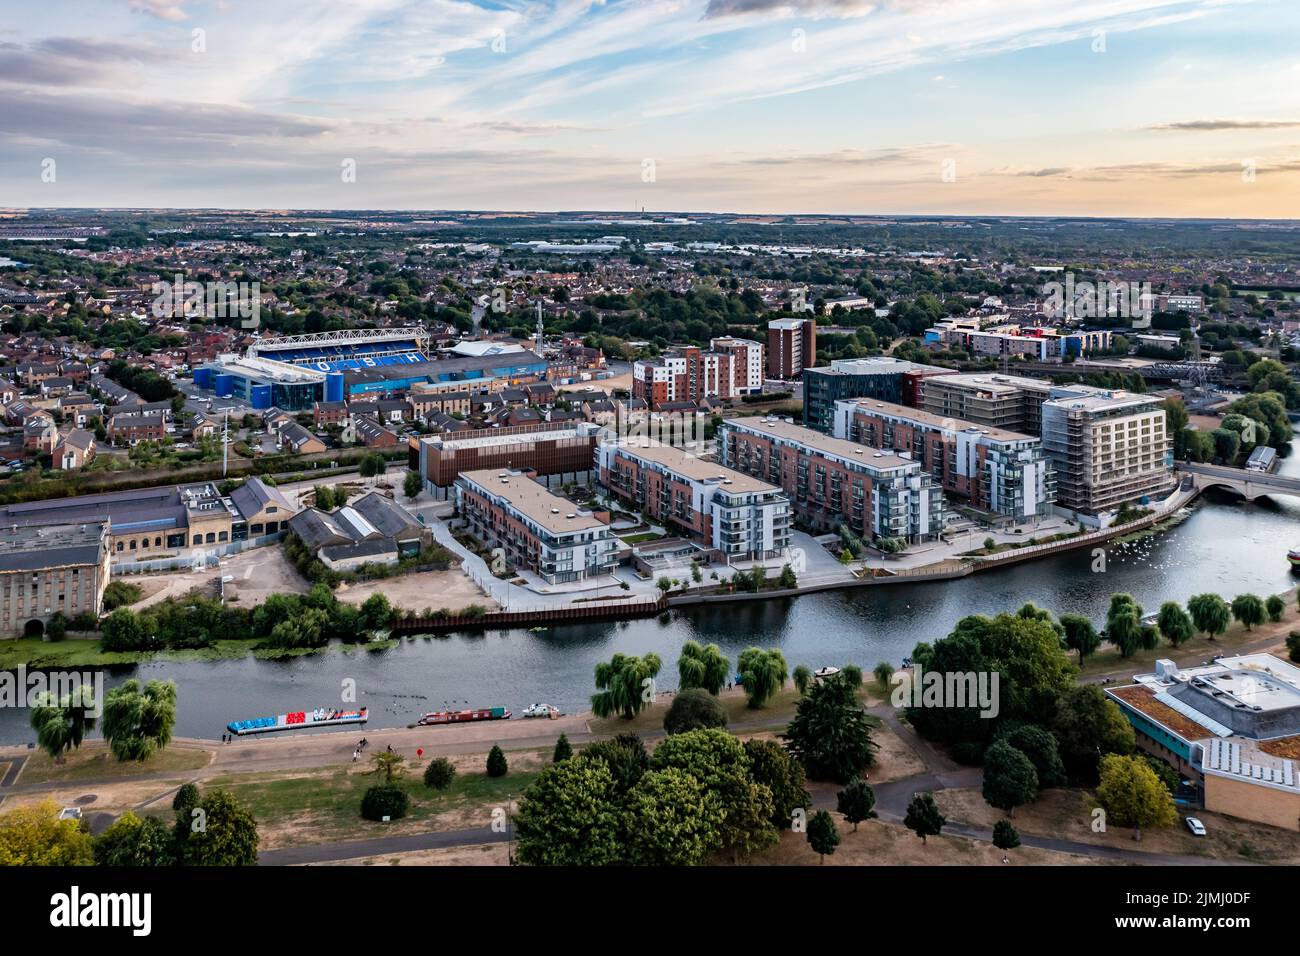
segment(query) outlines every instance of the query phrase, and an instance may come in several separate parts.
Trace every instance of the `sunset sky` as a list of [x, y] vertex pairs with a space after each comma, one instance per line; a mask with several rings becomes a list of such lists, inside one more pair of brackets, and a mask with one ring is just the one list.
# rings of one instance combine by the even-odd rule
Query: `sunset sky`
[[[1295, 0], [836, 0], [255, 0], [0, 0], [0, 206], [131, 206], [706, 211], [1300, 218], [1300, 3]], [[45, 159], [54, 159], [55, 182], [41, 181]], [[354, 160], [355, 182], [340, 174]]]

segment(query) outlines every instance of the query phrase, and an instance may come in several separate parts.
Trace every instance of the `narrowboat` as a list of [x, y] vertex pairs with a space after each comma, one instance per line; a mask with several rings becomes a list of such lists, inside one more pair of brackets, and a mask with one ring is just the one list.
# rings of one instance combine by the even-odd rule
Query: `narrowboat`
[[429, 712], [420, 717], [417, 723], [421, 725], [435, 725], [464, 722], [504, 719], [508, 719], [512, 716], [510, 711], [503, 707], [493, 707], [491, 708], [471, 709], [455, 711], [449, 711]]

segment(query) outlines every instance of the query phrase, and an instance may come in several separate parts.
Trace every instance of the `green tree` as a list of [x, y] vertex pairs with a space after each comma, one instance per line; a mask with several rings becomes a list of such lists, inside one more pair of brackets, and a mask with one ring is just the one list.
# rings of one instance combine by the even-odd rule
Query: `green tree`
[[726, 683], [730, 670], [730, 662], [717, 644], [702, 645], [694, 640], [687, 640], [683, 645], [678, 658], [679, 681], [681, 689], [700, 688], [715, 696]]
[[861, 778], [854, 778], [846, 788], [837, 792], [837, 811], [843, 815], [848, 822], [853, 824], [854, 833], [858, 828], [858, 824], [862, 821], [875, 818], [877, 814], [874, 810], [875, 799], [873, 789]]
[[842, 675], [837, 674], [815, 683], [807, 696], [797, 701], [795, 715], [783, 735], [788, 750], [800, 761], [811, 778], [831, 780], [843, 784], [859, 776], [873, 763], [876, 745], [872, 738], [869, 720], [857, 697], [855, 690]]
[[728, 722], [727, 712], [718, 699], [702, 688], [692, 687], [681, 691], [675, 696], [665, 715], [663, 726], [666, 732], [670, 734], [681, 733], [703, 728], [725, 728]]
[[1020, 839], [1014, 826], [1006, 818], [996, 821], [993, 828], [992, 839], [994, 846], [1004, 851], [1010, 850], [1020, 846]]
[[400, 754], [394, 751], [377, 751], [372, 754], [373, 769], [367, 772], [379, 777], [387, 785], [393, 784], [405, 771], [405, 758]]
[[805, 696], [812, 681], [812, 673], [807, 665], [801, 664], [795, 667], [792, 672], [792, 678], [798, 693], [801, 697]]
[[1277, 595], [1269, 595], [1265, 602], [1265, 608], [1270, 622], [1276, 623], [1280, 622], [1285, 611], [1286, 605], [1282, 598]]
[[779, 829], [789, 829], [792, 825], [795, 810], [810, 807], [812, 798], [806, 788], [806, 776], [803, 766], [787, 751], [775, 741], [768, 739], [750, 739], [743, 745], [750, 762], [749, 771], [751, 779], [757, 784], [766, 787], [771, 794], [773, 808], [771, 822]]
[[1130, 594], [1116, 594], [1112, 597], [1107, 617], [1106, 632], [1107, 640], [1119, 649], [1120, 655], [1125, 658], [1130, 657], [1142, 646], [1142, 609]]
[[880, 661], [872, 671], [882, 692], [887, 691], [893, 678], [895, 671], [894, 667], [889, 663], [885, 661]]
[[825, 855], [832, 855], [842, 839], [831, 815], [826, 810], [818, 810], [808, 822], [807, 839], [810, 846], [819, 856], [819, 863], [824, 863]]
[[496, 778], [505, 776], [508, 771], [508, 763], [504, 753], [499, 746], [494, 744], [490, 750], [486, 760], [486, 772], [489, 777]]
[[1075, 614], [1062, 614], [1058, 620], [1064, 632], [1065, 646], [1079, 655], [1079, 663], [1081, 667], [1085, 658], [1093, 653], [1102, 641], [1089, 618]]
[[388, 598], [381, 592], [376, 592], [368, 597], [360, 606], [360, 624], [366, 630], [375, 631], [389, 628], [395, 618], [396, 614]]
[[552, 763], [559, 763], [570, 758], [573, 754], [573, 749], [566, 735], [562, 732], [556, 743], [553, 753]]
[[1262, 624], [1266, 619], [1266, 609], [1263, 601], [1256, 595], [1248, 593], [1236, 596], [1231, 603], [1231, 609], [1233, 617], [1245, 626], [1247, 630], [1251, 630], [1255, 625]]
[[184, 837], [178, 843], [178, 857], [183, 866], [256, 866], [259, 840], [256, 820], [251, 812], [226, 790], [218, 789], [205, 795], [191, 813], [190, 825], [180, 830]]
[[1048, 730], [1040, 726], [1031, 724], [1019, 724], [1008, 729], [1002, 737], [1008, 744], [1026, 756], [1034, 766], [1040, 790], [1063, 785], [1066, 781], [1066, 772], [1060, 756], [1058, 743], [1055, 736]]
[[726, 817], [719, 801], [699, 780], [682, 770], [668, 767], [645, 773], [628, 796], [623, 813], [623, 840], [627, 862], [637, 865], [668, 866], [699, 865], [721, 841], [720, 830]]
[[1036, 769], [1028, 757], [1001, 738], [991, 745], [985, 755], [983, 786], [983, 798], [991, 805], [1013, 816], [1015, 807], [1037, 800], [1039, 785]]
[[151, 680], [142, 688], [137, 680], [131, 679], [106, 694], [102, 719], [102, 731], [111, 751], [119, 761], [146, 761], [170, 742], [176, 718], [177, 688], [172, 681]]
[[925, 792], [914, 795], [907, 808], [904, 820], [905, 826], [915, 832], [926, 844], [928, 836], [939, 835], [947, 820], [940, 811], [931, 793]]
[[150, 650], [156, 648], [157, 643], [153, 636], [145, 632], [140, 618], [133, 610], [123, 607], [115, 610], [104, 619], [101, 625], [101, 645], [106, 652]]
[[637, 734], [619, 734], [611, 740], [598, 741], [587, 746], [580, 755], [587, 760], [601, 760], [609, 768], [616, 788], [620, 795], [626, 794], [632, 788], [649, 766], [649, 757], [643, 744]]
[[408, 471], [404, 479], [403, 486], [404, 494], [408, 499], [413, 500], [418, 497], [422, 489], [422, 481], [419, 473], [414, 471]]
[[1177, 811], [1169, 792], [1148, 764], [1139, 757], [1112, 754], [1100, 758], [1100, 782], [1096, 791], [1098, 801], [1106, 813], [1109, 822], [1134, 828], [1134, 839], [1140, 841], [1142, 828], [1171, 826], [1177, 818]]
[[1194, 625], [1190, 616], [1177, 601], [1166, 601], [1161, 605], [1157, 621], [1157, 626], [1160, 632], [1173, 646], [1177, 647], [1192, 637], [1195, 631]]
[[787, 665], [783, 655], [776, 647], [765, 651], [756, 647], [750, 647], [742, 652], [738, 660], [738, 668], [743, 686], [749, 699], [749, 708], [760, 708], [772, 698], [784, 685], [788, 677]]
[[58, 819], [59, 807], [50, 799], [41, 803], [18, 807], [0, 815], [0, 866], [88, 866], [94, 862], [91, 836], [81, 828], [79, 821]]
[[1099, 686], [1090, 684], [1073, 687], [1062, 696], [1052, 723], [1052, 730], [1058, 741], [1061, 758], [1070, 777], [1088, 784], [1096, 779], [1099, 756], [1110, 753], [1129, 754], [1135, 747], [1134, 729], [1116, 703], [1108, 698]]
[[593, 713], [598, 717], [605, 718], [617, 713], [629, 721], [655, 698], [654, 680], [662, 666], [659, 656], [653, 653], [638, 657], [619, 653], [614, 655], [610, 662], [597, 664], [595, 670], [595, 682], [598, 692], [591, 699]]
[[856, 690], [862, 686], [863, 682], [863, 674], [861, 669], [858, 665], [852, 664], [845, 664], [840, 671], [840, 676], [852, 687]]
[[162, 821], [153, 817], [140, 818], [128, 809], [92, 842], [95, 865], [121, 867], [175, 866], [177, 862], [175, 838], [172, 828]]
[[384, 822], [386, 817], [390, 821], [403, 818], [409, 810], [409, 795], [401, 787], [389, 784], [380, 784], [367, 789], [363, 796], [360, 813], [364, 819], [376, 822]]
[[524, 864], [560, 866], [601, 866], [617, 862], [622, 852], [621, 800], [608, 764], [604, 760], [588, 758], [589, 747], [582, 754], [544, 769], [524, 792], [513, 818], [518, 860]]
[[428, 788], [435, 790], [445, 790], [450, 786], [454, 779], [456, 771], [454, 766], [450, 760], [444, 757], [437, 757], [430, 760], [423, 773], [423, 781]]
[[1231, 620], [1231, 608], [1218, 594], [1207, 593], [1194, 596], [1187, 603], [1187, 607], [1197, 631], [1205, 633], [1212, 638], [1225, 632]]
[[797, 587], [797, 577], [791, 565], [788, 563], [784, 564], [778, 577], [778, 587], [782, 589], [793, 589]]
[[30, 725], [36, 733], [38, 745], [59, 764], [64, 763], [66, 753], [79, 747], [88, 732], [94, 729], [97, 719], [92, 713], [97, 709], [92, 687], [79, 684], [72, 692], [57, 700], [48, 692], [38, 695], [31, 708]]

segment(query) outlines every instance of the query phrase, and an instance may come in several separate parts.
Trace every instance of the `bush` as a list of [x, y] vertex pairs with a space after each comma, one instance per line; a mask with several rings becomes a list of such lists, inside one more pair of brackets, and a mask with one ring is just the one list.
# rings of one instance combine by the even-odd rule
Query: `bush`
[[1288, 656], [1292, 662], [1300, 663], [1300, 632], [1292, 630], [1286, 640], [1286, 645], [1288, 652]]
[[725, 728], [729, 720], [725, 709], [719, 700], [701, 688], [689, 688], [678, 693], [674, 698], [665, 716], [663, 724], [665, 731], [669, 734], [677, 734], [699, 729]]
[[361, 807], [361, 816], [367, 820], [380, 821], [386, 816], [393, 820], [400, 819], [406, 815], [409, 805], [409, 798], [405, 791], [398, 787], [389, 785], [381, 785], [369, 788], [364, 795]]
[[494, 745], [491, 749], [487, 757], [486, 764], [486, 770], [489, 777], [501, 777], [506, 775], [508, 771], [508, 765], [507, 760], [503, 752], [498, 745]]
[[62, 612], [55, 612], [46, 623], [45, 635], [46, 639], [53, 642], [61, 641], [66, 637], [67, 624], [67, 620]]
[[181, 813], [188, 817], [190, 810], [200, 803], [200, 794], [196, 785], [192, 783], [186, 783], [179, 788], [173, 800], [172, 806], [174, 811]]
[[423, 777], [426, 786], [434, 790], [445, 790], [452, 782], [455, 775], [455, 769], [453, 765], [447, 758], [439, 757], [431, 760], [425, 769]]
[[559, 763], [570, 758], [573, 754], [573, 749], [568, 739], [566, 734], [562, 733], [556, 743], [553, 753], [553, 763]]
[[103, 608], [105, 612], [110, 612], [120, 607], [134, 603], [139, 600], [142, 594], [141, 586], [118, 580], [111, 582], [106, 586], [103, 597]]

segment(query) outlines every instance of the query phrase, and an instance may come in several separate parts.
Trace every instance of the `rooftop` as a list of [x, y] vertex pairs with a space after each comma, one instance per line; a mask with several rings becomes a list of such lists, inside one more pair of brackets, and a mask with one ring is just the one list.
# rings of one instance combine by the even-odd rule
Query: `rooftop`
[[964, 420], [936, 414], [907, 406], [865, 398], [860, 399], [843, 400], [837, 404], [850, 404], [867, 412], [874, 412], [887, 416], [895, 416], [936, 428], [953, 432], [976, 431], [982, 435], [1000, 441], [1022, 441], [1037, 440], [1032, 436], [1010, 430], [981, 425]]
[[847, 462], [879, 470], [919, 468], [919, 462], [894, 453], [844, 439], [835, 438], [785, 420], [769, 417], [765, 418], [743, 418], [726, 420], [723, 425], [765, 436], [807, 446], [825, 455]]
[[515, 510], [547, 530], [559, 534], [574, 531], [608, 528], [608, 522], [596, 518], [592, 513], [580, 511], [577, 505], [568, 499], [554, 494], [522, 472], [496, 469], [462, 472], [460, 477], [477, 486], [487, 493], [505, 501]]
[[705, 460], [680, 448], [644, 440], [633, 440], [614, 444], [637, 458], [656, 463], [690, 480], [724, 486], [724, 490], [731, 493], [775, 493], [781, 491], [777, 487], [745, 474]]
[[1020, 391], [1029, 390], [1048, 394], [1052, 387], [1051, 383], [1043, 380], [1020, 376], [980, 373], [947, 374], [933, 383], [943, 387], [955, 387], [988, 392], [995, 395], [1010, 395]]

